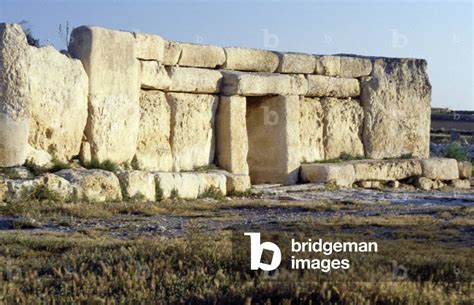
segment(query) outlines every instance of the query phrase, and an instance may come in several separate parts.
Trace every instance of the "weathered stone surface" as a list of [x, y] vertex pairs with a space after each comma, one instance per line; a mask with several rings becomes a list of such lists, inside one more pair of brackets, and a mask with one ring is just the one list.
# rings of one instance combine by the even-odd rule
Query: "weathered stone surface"
[[459, 171], [457, 162], [455, 159], [443, 158], [431, 158], [427, 159], [421, 160], [422, 170], [422, 176], [430, 179], [449, 180], [459, 179]]
[[349, 163], [343, 163], [339, 164], [333, 163], [318, 163], [316, 164], [302, 164], [300, 172], [301, 179], [305, 182], [316, 183], [333, 183], [338, 186], [345, 187], [351, 187], [355, 181], [355, 174], [353, 165]]
[[122, 171], [117, 174], [122, 188], [122, 194], [125, 200], [156, 201], [155, 175], [149, 172], [134, 170], [132, 171]]
[[194, 68], [172, 67], [167, 68], [171, 79], [171, 83], [169, 91], [181, 92], [198, 93], [218, 93], [220, 89], [222, 74], [218, 71], [207, 69]]
[[215, 116], [218, 104], [218, 97], [213, 95], [178, 93], [166, 93], [167, 100], [171, 108], [171, 135], [170, 140], [173, 159], [173, 171], [191, 170], [196, 167], [205, 166], [214, 162], [215, 145], [214, 128]]
[[469, 179], [457, 179], [450, 181], [450, 186], [456, 189], [470, 189], [470, 187], [471, 183]]
[[43, 184], [43, 179], [29, 179], [25, 180], [21, 179], [16, 179], [8, 180], [7, 183], [8, 190], [7, 191], [5, 201], [12, 203], [23, 201], [29, 201], [33, 199], [32, 195], [35, 189], [39, 186]]
[[279, 60], [279, 64], [276, 72], [281, 73], [299, 73], [310, 74], [314, 73], [316, 64], [316, 59], [314, 55], [301, 53], [287, 52], [285, 53], [277, 53]]
[[428, 178], [424, 177], [418, 177], [415, 181], [415, 186], [420, 189], [425, 191], [429, 191], [434, 188], [434, 184], [432, 180]]
[[223, 68], [224, 69], [245, 71], [266, 72], [275, 72], [279, 64], [279, 60], [278, 55], [271, 51], [256, 49], [243, 48], [233, 47], [224, 48], [226, 57], [225, 65], [224, 63]]
[[372, 64], [370, 59], [356, 56], [349, 56], [327, 55], [323, 56], [316, 56], [315, 59], [316, 65], [315, 74], [340, 77], [347, 78], [355, 78], [363, 76], [369, 76], [372, 70]]
[[367, 157], [379, 159], [390, 157], [397, 157], [407, 154], [417, 157], [427, 158], [429, 154], [430, 124], [430, 102], [431, 88], [426, 71], [426, 61], [419, 59], [398, 59], [380, 58], [375, 61], [371, 77], [364, 77], [361, 82], [361, 101], [365, 115], [363, 140]]
[[42, 179], [42, 182], [46, 189], [52, 192], [57, 196], [59, 200], [66, 201], [70, 201], [75, 199], [75, 195], [77, 191], [75, 187], [71, 183], [65, 179], [55, 174], [48, 173], [43, 176], [36, 179]]
[[377, 180], [382, 181], [401, 180], [412, 177], [421, 176], [422, 174], [422, 170], [421, 161], [417, 159], [409, 159], [405, 160], [401, 159], [399, 160], [363, 160], [350, 162], [354, 165], [356, 181], [367, 180]]
[[181, 50], [181, 54], [177, 63], [181, 66], [195, 67], [210, 68], [214, 68], [221, 65], [225, 62], [226, 58], [223, 48], [215, 46], [207, 45], [190, 44], [186, 43], [180, 43]]
[[169, 89], [171, 83], [171, 79], [166, 69], [163, 65], [156, 61], [140, 61], [141, 68], [141, 72], [140, 77], [141, 88], [146, 89], [153, 89], [164, 90]]
[[369, 180], [367, 181], [361, 181], [357, 182], [357, 185], [362, 188], [369, 189], [381, 189], [382, 187], [382, 183], [379, 181], [373, 181]]
[[228, 194], [227, 193], [226, 181], [226, 177], [223, 173], [217, 172], [211, 172], [207, 173], [197, 173], [197, 174], [199, 181], [199, 192], [198, 196], [203, 196], [206, 192], [207, 191], [212, 189], [217, 190], [218, 190], [224, 195]]
[[304, 75], [298, 74], [293, 74], [288, 76], [290, 76], [290, 86], [289, 93], [295, 95], [299, 95], [303, 96], [307, 94], [308, 90], [308, 81]]
[[[298, 89], [292, 87], [292, 81], [290, 75], [263, 73], [250, 73], [234, 71], [221, 71], [223, 75], [223, 79], [222, 83], [221, 92], [224, 95], [235, 95], [254, 96], [277, 95], [288, 95], [292, 93], [291, 89]], [[297, 96], [298, 92], [292, 94]]]
[[77, 198], [80, 200], [84, 200], [89, 202], [122, 201], [122, 196], [120, 184], [118, 178], [113, 173], [99, 169], [79, 170], [66, 169], [58, 172], [55, 174], [69, 181], [77, 191]]
[[216, 119], [216, 150], [217, 162], [220, 167], [232, 173], [248, 175], [248, 166], [247, 161], [248, 149], [248, 145], [246, 121], [246, 98], [239, 96], [224, 96], [220, 98]]
[[229, 194], [248, 191], [251, 187], [251, 180], [249, 175], [225, 173], [226, 179], [226, 185], [227, 193]]
[[49, 165], [52, 160], [52, 156], [47, 152], [43, 150], [38, 150], [28, 145], [28, 149], [27, 153], [26, 162], [33, 165], [40, 167], [45, 167]]
[[133, 162], [140, 169], [146, 170], [167, 171], [171, 171], [173, 164], [170, 141], [171, 132], [170, 128], [171, 122], [171, 109], [163, 92], [159, 91], [142, 91], [140, 99], [140, 125], [138, 137], [136, 153]]
[[307, 75], [308, 83], [308, 91], [306, 95], [310, 97], [335, 97], [340, 98], [355, 97], [360, 95], [360, 87], [358, 79], [348, 78], [340, 78], [318, 75]]
[[28, 74], [28, 47], [25, 35], [19, 25], [2, 23], [0, 26], [0, 167], [7, 167], [20, 165], [24, 163], [26, 157], [28, 140], [31, 97], [29, 89]]
[[69, 160], [79, 153], [84, 130], [87, 121], [88, 111], [88, 78], [81, 62], [63, 55], [52, 47], [30, 48], [31, 65], [28, 74], [32, 100], [29, 136], [29, 144], [35, 148], [46, 151], [59, 160]]
[[[52, 200], [69, 201], [73, 199], [76, 191], [74, 187], [69, 182], [63, 178], [54, 174], [49, 173], [42, 176], [40, 176], [33, 179], [19, 179], [9, 180], [7, 183], [8, 189], [5, 197], [5, 201], [10, 202], [26, 201], [36, 199], [43, 199]], [[51, 192], [50, 195], [51, 198], [38, 198], [38, 187], [42, 187]]]
[[17, 166], [19, 167], [14, 167], [6, 168], [1, 171], [1, 175], [7, 177], [5, 178], [14, 179], [32, 179], [34, 176], [30, 170], [24, 166]]
[[1, 177], [0, 178], [0, 202], [4, 202], [6, 200], [8, 191], [7, 180]]
[[278, 96], [274, 97], [269, 97], [247, 98], [247, 113], [246, 118], [249, 143], [249, 151], [247, 159], [249, 167], [250, 176], [253, 184], [272, 183], [293, 184], [297, 181], [300, 162], [299, 137], [299, 123], [300, 117], [299, 100], [299, 96]]
[[164, 39], [157, 35], [146, 34], [142, 33], [133, 33], [135, 40], [135, 54], [136, 58], [146, 60], [154, 60], [162, 62], [164, 57], [165, 41]]
[[140, 63], [135, 57], [135, 40], [132, 34], [127, 32], [113, 31], [98, 27], [88, 27], [82, 26], [73, 30], [69, 51], [74, 58], [80, 58], [89, 77], [89, 114], [85, 130], [86, 139], [90, 144], [92, 158], [101, 162], [107, 159], [119, 163], [130, 162], [135, 153], [137, 141], [139, 122]]
[[364, 156], [364, 148], [362, 142], [363, 112], [362, 108], [357, 100], [343, 100], [332, 98], [321, 99], [324, 111], [324, 137], [325, 159], [338, 158], [343, 152], [352, 156]]
[[324, 129], [323, 124], [323, 118], [324, 112], [320, 100], [316, 98], [308, 98], [300, 97], [300, 146], [301, 162], [306, 163], [324, 159], [323, 133]]
[[198, 175], [195, 173], [191, 173], [183, 172], [185, 173], [165, 172], [155, 172], [155, 178], [156, 188], [160, 190], [163, 198], [169, 198], [174, 196], [178, 198], [189, 199], [195, 199], [198, 197], [201, 184]]
[[177, 64], [180, 56], [181, 55], [181, 51], [182, 49], [180, 44], [176, 42], [170, 41], [166, 41], [164, 48], [164, 51], [163, 64], [168, 66], [172, 66]]
[[467, 161], [462, 161], [464, 162], [458, 162], [459, 172], [459, 178], [462, 179], [470, 179], [472, 174], [472, 165], [471, 163]]

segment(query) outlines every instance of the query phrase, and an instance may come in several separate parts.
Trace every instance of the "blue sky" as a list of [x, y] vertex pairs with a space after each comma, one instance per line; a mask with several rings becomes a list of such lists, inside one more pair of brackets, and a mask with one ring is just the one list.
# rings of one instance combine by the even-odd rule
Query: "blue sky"
[[70, 26], [97, 25], [117, 29], [154, 33], [172, 40], [229, 46], [253, 47], [283, 51], [298, 51], [319, 54], [346, 53], [395, 57], [414, 57], [427, 59], [429, 75], [433, 88], [432, 105], [436, 107], [447, 107], [454, 109], [474, 110], [473, 81], [473, 1], [163, 1], [87, 0], [83, 1], [39, 0], [0, 0], [0, 22], [16, 22], [27, 20], [34, 34], [44, 44], [52, 44], [59, 48], [66, 48], [58, 34], [58, 26], [69, 21]]

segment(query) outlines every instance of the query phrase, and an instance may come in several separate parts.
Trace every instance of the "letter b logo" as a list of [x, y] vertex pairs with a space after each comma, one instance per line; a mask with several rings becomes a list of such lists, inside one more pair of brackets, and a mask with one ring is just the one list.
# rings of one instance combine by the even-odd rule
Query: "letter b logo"
[[[247, 236], [250, 236], [251, 258], [251, 270], [256, 270], [260, 269], [264, 271], [271, 271], [277, 269], [281, 262], [281, 252], [278, 246], [272, 242], [268, 242], [260, 243], [260, 233], [243, 233]], [[263, 254], [263, 250], [268, 250], [273, 252], [272, 260], [270, 264], [262, 263], [261, 260]]]

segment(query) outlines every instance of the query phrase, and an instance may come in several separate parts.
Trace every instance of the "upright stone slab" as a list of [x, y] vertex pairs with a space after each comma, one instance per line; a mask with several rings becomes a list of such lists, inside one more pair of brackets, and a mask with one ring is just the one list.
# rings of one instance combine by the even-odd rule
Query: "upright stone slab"
[[136, 153], [133, 162], [139, 169], [158, 171], [171, 171], [173, 163], [170, 142], [170, 136], [171, 110], [164, 92], [151, 90], [141, 92], [140, 103], [140, 125]]
[[246, 98], [239, 96], [223, 96], [220, 100], [217, 113], [216, 130], [216, 148], [217, 162], [219, 166], [228, 171], [235, 174], [243, 174], [248, 175], [248, 166], [247, 162], [248, 146], [246, 120]]
[[63, 55], [52, 47], [30, 48], [32, 63], [28, 73], [32, 99], [29, 138], [30, 145], [36, 149], [45, 151], [60, 160], [68, 160], [79, 154], [82, 139], [88, 115], [88, 78], [81, 62]]
[[299, 123], [300, 117], [299, 100], [298, 96], [276, 96], [270, 97], [247, 98], [247, 112], [246, 117], [248, 138], [249, 142], [249, 151], [247, 159], [251, 178], [253, 184], [272, 183], [294, 184], [297, 180], [300, 163], [299, 136]]
[[371, 76], [363, 78], [361, 82], [361, 101], [365, 114], [363, 140], [367, 157], [374, 158], [398, 157], [402, 155], [410, 154], [415, 157], [427, 158], [429, 154], [430, 126], [430, 111], [431, 88], [426, 71], [427, 61], [420, 59], [406, 59], [380, 58], [374, 61], [374, 67]]
[[306, 163], [324, 159], [323, 131], [324, 131], [323, 121], [324, 113], [320, 100], [317, 98], [308, 98], [300, 97], [300, 144], [301, 162]]
[[245, 71], [266, 72], [275, 72], [279, 64], [279, 59], [277, 54], [271, 51], [264, 50], [258, 49], [254, 49], [234, 47], [230, 47], [228, 48], [224, 48], [226, 57], [225, 65], [224, 63], [223, 68], [224, 69]]
[[325, 159], [329, 159], [338, 158], [343, 153], [353, 156], [364, 156], [364, 148], [362, 143], [363, 111], [358, 100], [354, 100], [348, 99], [344, 100], [332, 98], [325, 98], [321, 100], [324, 110], [324, 137]]
[[197, 167], [206, 166], [214, 162], [215, 146], [214, 126], [215, 120], [215, 116], [218, 104], [218, 97], [213, 95], [181, 93], [167, 93], [166, 96], [171, 109], [171, 135], [170, 140], [173, 159], [173, 171], [184, 171], [192, 170]]
[[15, 24], [3, 24], [0, 24], [0, 167], [7, 167], [21, 165], [25, 162], [28, 146], [29, 122], [31, 100], [31, 96], [29, 91], [28, 72], [28, 47], [26, 38], [20, 26]]
[[68, 48], [72, 56], [81, 60], [89, 77], [89, 115], [85, 131], [85, 135], [90, 145], [92, 158], [102, 162], [107, 159], [119, 163], [131, 161], [136, 151], [139, 122], [139, 111], [140, 67], [139, 62], [135, 57], [135, 39], [132, 33], [110, 30], [98, 27], [89, 27], [84, 26], [74, 29], [71, 35], [71, 43]]

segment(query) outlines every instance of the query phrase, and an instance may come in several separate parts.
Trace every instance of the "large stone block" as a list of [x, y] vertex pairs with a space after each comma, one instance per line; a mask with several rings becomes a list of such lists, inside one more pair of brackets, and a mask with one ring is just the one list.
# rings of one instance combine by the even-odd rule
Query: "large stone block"
[[140, 63], [135, 57], [135, 39], [132, 33], [110, 30], [98, 27], [89, 27], [83, 26], [73, 30], [69, 50], [72, 56], [81, 60], [89, 77], [89, 114], [85, 130], [86, 139], [90, 144], [92, 158], [101, 162], [107, 159], [119, 163], [130, 162], [135, 153], [137, 141], [139, 120]]
[[360, 87], [358, 79], [348, 78], [341, 78], [318, 75], [307, 75], [308, 83], [308, 91], [306, 95], [310, 97], [333, 97], [340, 98], [355, 97], [360, 95]]
[[291, 74], [290, 77], [290, 85], [289, 94], [293, 95], [297, 95], [304, 96], [307, 94], [308, 90], [308, 81], [306, 77], [304, 75], [300, 74]]
[[0, 26], [0, 167], [9, 167], [24, 164], [28, 147], [29, 121], [31, 101], [31, 97], [29, 89], [28, 72], [28, 47], [26, 37], [19, 25], [2, 23]]
[[314, 73], [316, 64], [316, 59], [314, 55], [301, 53], [285, 52], [287, 53], [277, 53], [279, 57], [279, 64], [276, 72], [283, 73], [299, 73], [310, 74]]
[[195, 199], [198, 197], [201, 184], [199, 176], [195, 173], [191, 173], [185, 172], [186, 173], [164, 172], [156, 172], [155, 177], [156, 189], [161, 191], [162, 198], [167, 198], [174, 197], [186, 199]]
[[364, 114], [362, 108], [357, 100], [348, 99], [344, 100], [332, 98], [325, 98], [321, 100], [324, 111], [324, 137], [325, 159], [338, 158], [343, 152], [352, 156], [364, 156], [364, 148], [362, 142], [362, 133]]
[[181, 92], [198, 93], [218, 93], [220, 89], [222, 74], [218, 71], [207, 69], [194, 68], [176, 67], [167, 68], [171, 79], [171, 83], [169, 91]]
[[177, 64], [182, 51], [181, 44], [171, 41], [166, 41], [164, 48], [164, 51], [163, 64], [168, 66], [172, 66]]
[[69, 181], [76, 190], [77, 198], [80, 200], [84, 200], [89, 202], [122, 201], [122, 194], [120, 184], [118, 178], [111, 172], [98, 169], [83, 170], [71, 169], [61, 170], [55, 174]]
[[401, 180], [412, 177], [421, 176], [422, 172], [422, 167], [419, 159], [409, 159], [405, 160], [402, 159], [398, 160], [365, 160], [352, 162], [355, 172], [356, 181], [370, 180], [389, 181]]
[[122, 188], [122, 193], [126, 200], [154, 201], [156, 200], [155, 176], [151, 173], [137, 170], [131, 171], [122, 171], [117, 174]]
[[370, 59], [357, 56], [350, 56], [328, 55], [324, 55], [322, 56], [316, 56], [316, 65], [315, 74], [340, 77], [347, 78], [355, 78], [363, 76], [369, 76], [372, 70], [372, 63]]
[[226, 173], [228, 172], [225, 173], [226, 179], [226, 189], [228, 194], [243, 192], [244, 192], [248, 191], [251, 187], [251, 180], [249, 175], [236, 174]]
[[146, 89], [152, 89], [165, 90], [169, 89], [171, 83], [171, 79], [166, 69], [163, 65], [156, 61], [140, 61], [141, 70], [140, 79], [141, 88]]
[[41, 48], [30, 48], [30, 54], [32, 63], [28, 74], [32, 100], [29, 135], [29, 144], [36, 149], [43, 150], [60, 160], [68, 160], [79, 154], [81, 143], [88, 114], [88, 78], [81, 62], [63, 55], [52, 47], [48, 46]]
[[140, 99], [140, 125], [138, 137], [136, 153], [133, 161], [139, 169], [162, 171], [172, 171], [173, 160], [171, 151], [170, 138], [171, 132], [170, 128], [171, 122], [171, 109], [163, 92], [159, 91], [142, 91]]
[[379, 159], [390, 157], [398, 157], [402, 155], [410, 154], [415, 157], [427, 158], [429, 154], [430, 126], [430, 104], [431, 88], [426, 71], [426, 61], [419, 59], [399, 59], [382, 58], [375, 60], [372, 76], [362, 78], [361, 85], [362, 90], [361, 101], [365, 114], [363, 139], [367, 157]]
[[248, 166], [247, 162], [248, 148], [248, 144], [246, 122], [246, 98], [239, 96], [224, 96], [220, 98], [216, 120], [216, 147], [217, 163], [224, 169], [232, 173], [248, 175]]
[[456, 159], [442, 158], [432, 158], [428, 159], [421, 160], [422, 170], [422, 176], [430, 179], [445, 180], [453, 180], [459, 178], [459, 173], [458, 164]]
[[164, 57], [165, 44], [165, 40], [159, 36], [155, 35], [140, 33], [133, 33], [135, 40], [135, 54], [136, 58], [146, 60], [153, 60], [157, 61], [162, 62]]
[[318, 183], [333, 183], [337, 186], [346, 187], [352, 187], [353, 183], [356, 181], [355, 177], [355, 173], [352, 164], [346, 163], [337, 164], [337, 163], [318, 163], [314, 164], [302, 164], [301, 166], [300, 175], [303, 182]]
[[266, 72], [275, 72], [279, 64], [279, 59], [277, 54], [271, 51], [256, 49], [243, 48], [233, 47], [224, 48], [226, 57], [225, 65], [224, 63], [223, 68], [224, 69], [245, 71]]
[[226, 58], [223, 48], [215, 46], [207, 45], [190, 44], [186, 43], [180, 43], [181, 50], [181, 54], [177, 63], [181, 66], [195, 67], [210, 68], [215, 68], [225, 62]]
[[218, 190], [224, 195], [228, 194], [227, 193], [226, 180], [226, 176], [222, 173], [216, 171], [216, 172], [197, 173], [199, 181], [199, 192], [198, 196], [205, 196], [207, 191], [213, 191]]
[[249, 151], [247, 159], [249, 167], [250, 176], [253, 184], [272, 183], [294, 184], [297, 180], [300, 162], [299, 137], [299, 123], [300, 119], [299, 96], [276, 96], [274, 97], [269, 97], [247, 98], [247, 111], [246, 118], [249, 143]]
[[320, 100], [316, 98], [308, 98], [300, 97], [300, 144], [301, 162], [306, 163], [324, 159], [324, 154], [323, 135], [324, 129], [323, 122], [324, 112]]
[[470, 179], [472, 175], [472, 165], [470, 162], [466, 161], [460, 161], [462, 162], [458, 162], [459, 172], [459, 177], [462, 179]]
[[298, 92], [291, 92], [292, 89], [297, 90], [289, 75], [266, 73], [249, 73], [234, 71], [221, 71], [223, 75], [223, 81], [221, 89], [221, 94], [226, 95], [262, 96], [269, 95], [285, 95], [292, 94], [297, 96]]
[[213, 95], [181, 93], [167, 93], [166, 96], [171, 109], [171, 135], [170, 139], [173, 159], [173, 171], [192, 170], [196, 167], [205, 166], [214, 163], [215, 143], [214, 129], [215, 117], [218, 104], [218, 97]]

